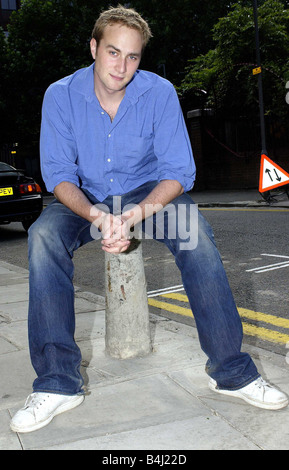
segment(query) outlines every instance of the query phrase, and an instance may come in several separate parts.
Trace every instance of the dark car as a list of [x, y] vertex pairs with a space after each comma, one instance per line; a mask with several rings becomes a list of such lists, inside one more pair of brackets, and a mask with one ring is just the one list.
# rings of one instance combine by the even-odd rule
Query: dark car
[[38, 217], [42, 211], [43, 207], [43, 199], [41, 187], [36, 183], [34, 179], [25, 175], [22, 170], [18, 170], [7, 164], [0, 161], [0, 224], [7, 224], [14, 221], [21, 222], [26, 231], [30, 226]]

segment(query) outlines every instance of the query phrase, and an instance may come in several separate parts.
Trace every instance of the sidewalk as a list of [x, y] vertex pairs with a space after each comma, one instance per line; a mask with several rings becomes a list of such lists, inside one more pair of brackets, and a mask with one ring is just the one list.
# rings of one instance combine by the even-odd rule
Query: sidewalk
[[[151, 315], [151, 332], [154, 352], [146, 357], [119, 361], [106, 356], [104, 341], [105, 318], [104, 298], [91, 293], [76, 289], [76, 338], [83, 355], [82, 371], [88, 390], [85, 401], [80, 407], [56, 417], [47, 427], [29, 434], [14, 434], [9, 427], [11, 416], [23, 405], [26, 398], [31, 392], [31, 384], [35, 377], [30, 363], [27, 338], [28, 271], [0, 261], [0, 369], [1, 373], [0, 416], [0, 450], [100, 450], [105, 451], [128, 450], [127, 455], [133, 455], [134, 450], [164, 450], [166, 454], [178, 450], [285, 450], [289, 450], [289, 409], [273, 412], [254, 408], [241, 401], [216, 394], [208, 389], [208, 379], [204, 370], [206, 359], [199, 346], [196, 329], [155, 315]], [[289, 365], [284, 357], [250, 346], [243, 346], [253, 356], [261, 374], [289, 395]]]
[[222, 190], [224, 191], [216, 190], [210, 190], [206, 191], [197, 192], [193, 191], [190, 193], [194, 201], [201, 207], [244, 207], [253, 208], [257, 207], [272, 208], [289, 208], [289, 200], [286, 194], [275, 197], [275, 201], [270, 204], [268, 204], [257, 190]]
[[[259, 207], [268, 207], [289, 208], [289, 198], [285, 195], [276, 197], [276, 201], [271, 204], [268, 204], [257, 190], [247, 189], [243, 190], [218, 190], [192, 191], [189, 193], [194, 201], [201, 207], [252, 207], [250, 208]], [[54, 199], [53, 195], [47, 194], [44, 197], [44, 205], [49, 204]]]
[[[9, 424], [11, 417], [22, 406], [30, 393], [35, 374], [30, 363], [27, 338], [28, 270], [0, 261], [0, 360], [1, 382], [0, 405], [0, 450], [100, 450], [105, 451], [128, 450], [127, 455], [132, 455], [132, 451], [137, 450], [183, 451], [196, 450], [289, 450], [289, 408], [275, 412], [262, 410], [248, 405], [242, 401], [216, 394], [208, 389], [208, 378], [204, 370], [206, 359], [200, 348], [195, 328], [151, 314], [151, 332], [153, 353], [146, 357], [120, 361], [106, 356], [104, 343], [105, 325], [104, 298], [76, 288], [76, 338], [83, 355], [82, 371], [88, 391], [85, 401], [80, 407], [54, 418], [50, 425], [34, 433], [17, 435], [10, 430]], [[250, 345], [244, 345], [243, 349], [252, 355], [263, 377], [289, 395], [289, 358], [287, 364], [285, 354], [281, 356]], [[193, 200], [202, 207], [269, 207], [257, 191], [206, 191], [192, 193]], [[285, 198], [271, 206], [289, 208], [289, 203]], [[45, 205], [51, 201], [52, 196], [44, 196]]]

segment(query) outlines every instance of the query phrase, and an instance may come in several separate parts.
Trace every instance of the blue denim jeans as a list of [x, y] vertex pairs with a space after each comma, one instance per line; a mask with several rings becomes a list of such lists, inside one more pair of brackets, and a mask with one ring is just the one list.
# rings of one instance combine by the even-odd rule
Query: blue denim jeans
[[[33, 388], [35, 392], [48, 392], [72, 395], [82, 393], [83, 379], [80, 372], [81, 352], [74, 339], [75, 325], [73, 272], [73, 252], [93, 239], [91, 233], [91, 224], [57, 201], [53, 201], [43, 212], [36, 222], [30, 227], [29, 234], [30, 290], [29, 309], [29, 340], [31, 360], [37, 375]], [[255, 380], [259, 375], [255, 365], [249, 355], [241, 352], [243, 335], [241, 322], [214, 238], [212, 228], [198, 211], [198, 242], [193, 249], [181, 249], [181, 240], [177, 230], [176, 237], [167, 237], [170, 214], [166, 214], [163, 235], [159, 237], [161, 242], [165, 244], [174, 256], [177, 265], [180, 270], [184, 287], [196, 322], [201, 346], [208, 358], [206, 369], [208, 375], [216, 380], [220, 388], [235, 390], [244, 386]], [[157, 183], [149, 182], [121, 197], [121, 207], [141, 202]], [[185, 194], [172, 201], [173, 206], [185, 205], [189, 209], [194, 202]], [[103, 203], [112, 210], [114, 198], [108, 197]], [[87, 194], [93, 204], [99, 203], [91, 195]]]

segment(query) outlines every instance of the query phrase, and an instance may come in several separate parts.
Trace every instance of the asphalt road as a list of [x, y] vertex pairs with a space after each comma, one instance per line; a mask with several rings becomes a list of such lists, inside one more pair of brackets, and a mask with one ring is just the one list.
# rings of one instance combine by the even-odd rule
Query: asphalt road
[[[284, 209], [211, 208], [201, 210], [214, 229], [216, 239], [238, 308], [245, 310], [244, 324], [249, 324], [251, 329], [246, 336], [246, 341], [282, 354], [287, 355], [287, 333], [289, 338], [289, 310], [288, 287], [289, 281], [288, 210]], [[179, 272], [175, 265], [173, 257], [161, 243], [149, 240], [143, 240], [143, 255], [147, 280], [148, 292], [182, 284]], [[97, 241], [79, 249], [75, 255], [75, 284], [85, 290], [104, 295], [104, 253]], [[27, 236], [20, 224], [15, 223], [7, 226], [0, 226], [0, 259], [13, 264], [27, 268]], [[193, 322], [189, 315], [175, 314], [164, 309], [152, 306], [153, 311], [186, 322]], [[190, 306], [181, 298], [168, 301], [186, 310]], [[274, 330], [275, 337], [265, 332]], [[249, 312], [260, 313], [261, 316], [254, 316]], [[246, 318], [251, 315], [251, 319]]]

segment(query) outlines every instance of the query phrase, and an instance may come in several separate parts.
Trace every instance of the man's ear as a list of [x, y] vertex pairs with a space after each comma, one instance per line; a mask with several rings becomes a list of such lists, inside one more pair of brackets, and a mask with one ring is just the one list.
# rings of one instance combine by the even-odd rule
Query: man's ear
[[97, 43], [95, 39], [93, 37], [90, 42], [90, 48], [93, 59], [95, 60], [96, 56], [97, 47]]

